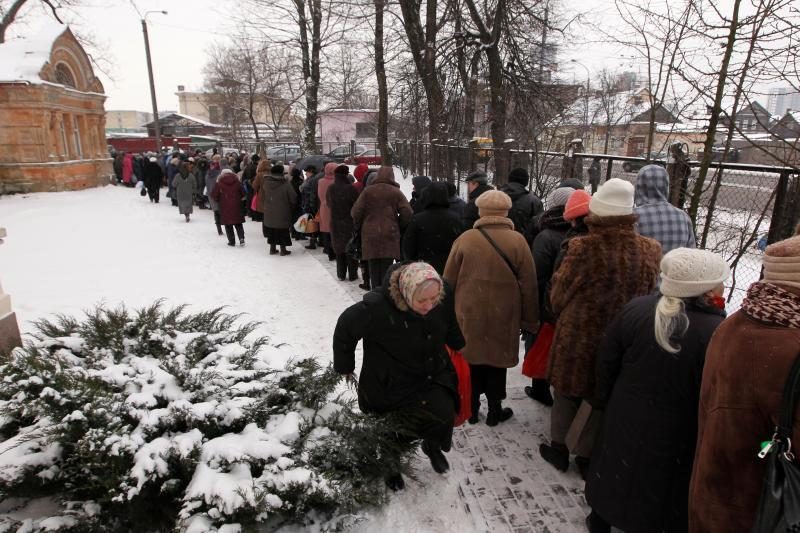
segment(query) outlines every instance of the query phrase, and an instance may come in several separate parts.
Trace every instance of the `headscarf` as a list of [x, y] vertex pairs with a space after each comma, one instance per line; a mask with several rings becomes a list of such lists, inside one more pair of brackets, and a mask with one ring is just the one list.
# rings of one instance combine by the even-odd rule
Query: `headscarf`
[[333, 179], [334, 177], [335, 171], [338, 166], [339, 166], [338, 163], [330, 162], [332, 163], [327, 163], [324, 168], [324, 177], [326, 178]]
[[353, 173], [353, 175], [358, 182], [361, 182], [363, 178], [365, 178], [369, 171], [369, 166], [365, 163], [358, 164]]
[[441, 288], [442, 282], [441, 278], [434, 268], [430, 264], [423, 262], [415, 262], [402, 267], [403, 269], [398, 279], [398, 288], [406, 302], [410, 308], [414, 295], [421, 285], [427, 281], [432, 280], [436, 281]]

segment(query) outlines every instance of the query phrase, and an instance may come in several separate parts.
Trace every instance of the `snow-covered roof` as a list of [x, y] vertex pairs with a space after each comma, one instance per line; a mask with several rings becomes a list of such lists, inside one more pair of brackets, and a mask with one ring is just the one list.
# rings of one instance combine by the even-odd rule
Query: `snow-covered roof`
[[[221, 125], [212, 123], [196, 117], [179, 113], [174, 113], [164, 114], [159, 113], [159, 120], [163, 120], [167, 118], [173, 117], [177, 117], [181, 119], [191, 121], [199, 124], [205, 126], [218, 128], [223, 126]], [[145, 127], [153, 124], [155, 121], [151, 121], [143, 125]]]
[[43, 83], [39, 75], [42, 68], [50, 59], [51, 52], [56, 39], [68, 30], [68, 26], [61, 24], [54, 20], [48, 18], [38, 30], [26, 32], [25, 36], [0, 44], [0, 82], [25, 81], [31, 83]]
[[344, 113], [351, 112], [372, 113], [378, 113], [378, 109], [355, 109], [337, 108], [333, 108], [322, 112], [319, 114], [330, 113]]
[[[561, 117], [556, 119], [554, 125], [582, 125], [587, 119], [590, 124], [604, 124], [609, 123], [613, 125], [630, 123], [636, 117], [649, 109], [649, 101], [645, 92], [645, 88], [630, 90], [607, 95], [604, 99], [600, 97], [590, 97], [587, 102], [585, 96], [579, 96], [564, 112]], [[588, 106], [588, 113], [584, 113]]]

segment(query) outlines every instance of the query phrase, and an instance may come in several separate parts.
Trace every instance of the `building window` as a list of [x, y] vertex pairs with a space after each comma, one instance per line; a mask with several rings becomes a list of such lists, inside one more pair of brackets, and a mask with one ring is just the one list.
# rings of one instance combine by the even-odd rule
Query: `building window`
[[65, 86], [73, 88], [77, 88], [76, 87], [75, 79], [71, 71], [67, 65], [63, 63], [58, 63], [55, 70], [56, 82]]
[[83, 159], [81, 140], [80, 135], [80, 130], [77, 116], [73, 116], [73, 131], [74, 143], [77, 159]]
[[373, 138], [377, 137], [377, 125], [374, 123], [356, 123], [356, 138]]
[[62, 114], [59, 126], [60, 126], [61, 139], [62, 143], [62, 153], [67, 159], [69, 156], [69, 147], [66, 134], [65, 123], [67, 116]]

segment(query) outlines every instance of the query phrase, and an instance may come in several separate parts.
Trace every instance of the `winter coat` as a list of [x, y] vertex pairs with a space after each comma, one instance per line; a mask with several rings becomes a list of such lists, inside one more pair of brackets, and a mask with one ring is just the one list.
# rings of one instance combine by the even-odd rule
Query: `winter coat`
[[130, 153], [126, 153], [123, 158], [122, 165], [122, 178], [124, 183], [128, 184], [132, 182], [133, 170], [133, 157]]
[[480, 217], [479, 211], [475, 203], [478, 197], [485, 192], [494, 189], [493, 187], [487, 184], [479, 184], [477, 188], [468, 194], [468, 201], [463, 209], [462, 218], [463, 227], [465, 231], [473, 228], [474, 224]]
[[353, 175], [356, 181], [354, 185], [356, 189], [359, 194], [364, 190], [366, 178], [369, 172], [369, 166], [365, 163], [360, 163], [353, 172]]
[[432, 181], [430, 177], [426, 176], [416, 176], [412, 178], [412, 182], [414, 189], [412, 192], [412, 198], [409, 202], [414, 213], [419, 213], [425, 208], [423, 197], [425, 190], [431, 185]]
[[244, 216], [242, 210], [242, 201], [245, 196], [244, 188], [235, 173], [227, 169], [221, 173], [211, 194], [211, 198], [219, 204], [220, 220], [221, 224], [227, 225], [240, 224], [244, 223]]
[[336, 175], [334, 182], [326, 191], [326, 203], [330, 212], [331, 224], [330, 228], [332, 248], [336, 254], [346, 254], [346, 245], [353, 235], [354, 227], [351, 211], [359, 195], [354, 185], [350, 183], [346, 176]]
[[544, 211], [542, 201], [535, 195], [529, 191], [521, 184], [514, 182], [510, 182], [500, 187], [500, 190], [506, 193], [512, 200], [512, 206], [507, 216], [514, 222], [515, 227], [514, 229], [524, 235], [526, 235], [530, 225], [534, 223], [534, 219]]
[[454, 243], [444, 270], [444, 277], [455, 291], [456, 314], [467, 343], [462, 355], [472, 364], [482, 364], [502, 368], [510, 368], [517, 365], [520, 345], [520, 330], [536, 332], [538, 328], [538, 306], [535, 268], [530, 250], [524, 238], [512, 229], [512, 222], [504, 217], [482, 217], [475, 224], [475, 228], [483, 228], [506, 254], [519, 273], [517, 279], [507, 263], [478, 229], [467, 230]]
[[302, 189], [302, 200], [303, 212], [312, 216], [316, 215], [319, 210], [318, 188], [319, 182], [324, 176], [324, 172], [320, 171], [311, 178], [306, 180]]
[[395, 181], [393, 174], [387, 171], [378, 173], [360, 195], [352, 209], [351, 213], [355, 226], [361, 228], [362, 260], [379, 259], [401, 259], [401, 229], [409, 223], [413, 213], [408, 201]]
[[144, 166], [145, 162], [141, 156], [136, 156], [133, 160], [133, 175], [136, 177], [137, 181], [143, 181], [143, 174]]
[[295, 220], [294, 216], [297, 197], [293, 187], [287, 178], [282, 174], [271, 174], [264, 176], [258, 175], [254, 183], [254, 193], [259, 195], [260, 208], [263, 215], [262, 223], [264, 227], [276, 229], [286, 229], [291, 227]]
[[341, 374], [349, 374], [355, 370], [355, 352], [358, 342], [363, 339], [363, 359], [358, 382], [359, 407], [365, 412], [384, 413], [408, 407], [428, 408], [436, 412], [435, 406], [426, 406], [429, 390], [440, 386], [448, 391], [455, 404], [458, 405], [456, 375], [445, 346], [458, 350], [464, 346], [464, 340], [454, 315], [452, 291], [445, 285], [442, 302], [423, 317], [409, 309], [398, 287], [398, 267], [390, 269], [388, 286], [367, 293], [362, 301], [347, 308], [338, 319], [333, 338], [334, 369]]
[[209, 200], [209, 204], [212, 210], [217, 211], [219, 210], [219, 204], [212, 198], [212, 193], [217, 183], [217, 181], [221, 173], [221, 168], [210, 168], [206, 175], [205, 182], [205, 193]]
[[325, 167], [325, 173], [323, 178], [319, 181], [317, 194], [319, 198], [320, 228], [320, 232], [325, 233], [330, 233], [331, 229], [331, 213], [327, 201], [327, 194], [328, 188], [334, 183], [334, 172], [338, 165], [335, 163], [328, 163]]
[[593, 397], [595, 383], [595, 355], [597, 346], [607, 326], [619, 310], [633, 298], [648, 294], [654, 290], [660, 269], [661, 247], [656, 241], [637, 235], [634, 229], [636, 216], [597, 217], [590, 215], [585, 219], [590, 230], [587, 235], [571, 240], [562, 264], [553, 277], [550, 296], [550, 303], [557, 320], [549, 361], [549, 379], [556, 391], [561, 395], [582, 398]]
[[143, 173], [144, 179], [144, 183], [147, 189], [153, 191], [160, 189], [163, 181], [163, 171], [158, 163], [147, 161], [144, 167]]
[[295, 207], [293, 216], [295, 220], [302, 214], [301, 205], [301, 187], [304, 182], [303, 178], [300, 176], [295, 176], [290, 179], [290, 183], [292, 187], [295, 192], [296, 198]]
[[688, 214], [669, 203], [669, 180], [666, 170], [658, 165], [647, 165], [640, 170], [637, 176], [635, 188], [635, 207], [634, 212], [638, 215], [637, 230], [639, 234], [657, 240], [661, 245], [663, 254], [680, 247], [696, 248], [695, 236], [692, 224]]
[[437, 182], [430, 185], [425, 191], [425, 207], [423, 211], [414, 215], [403, 236], [402, 247], [404, 260], [414, 260], [426, 262], [433, 266], [440, 275], [442, 274], [453, 244], [463, 231], [462, 223], [459, 217], [449, 209], [446, 184], [442, 182]]
[[[741, 309], [723, 322], [714, 335], [708, 348], [700, 395], [697, 445], [689, 496], [689, 531], [696, 533], [710, 533], [736, 531], [751, 531], [763, 483], [765, 461], [757, 457], [761, 442], [770, 440], [778, 421], [783, 388], [791, 367], [800, 352], [800, 329], [771, 325], [761, 318], [757, 320]], [[792, 443], [794, 455], [800, 453], [800, 409], [794, 414]], [[787, 286], [780, 287], [800, 298], [800, 289]], [[794, 316], [800, 313], [795, 305]]]
[[448, 198], [449, 205], [449, 209], [457, 215], [461, 219], [463, 219], [464, 210], [466, 206], [466, 202], [461, 198], [455, 195]]
[[615, 527], [628, 533], [685, 532], [688, 527], [688, 491], [697, 434], [697, 412], [706, 348], [715, 330], [723, 320], [724, 312], [695, 299], [684, 300], [689, 326], [684, 336], [673, 338], [673, 344], [681, 348], [675, 355], [664, 351], [655, 341], [655, 310], [661, 294], [638, 297], [627, 304], [611, 323], [597, 352], [595, 395], [592, 406], [604, 412], [604, 426], [592, 450], [591, 470], [587, 478], [586, 497], [591, 508]]
[[531, 248], [536, 269], [539, 307], [541, 320], [553, 321], [548, 305], [549, 299], [548, 290], [552, 277], [555, 272], [555, 264], [561, 249], [561, 245], [571, 224], [563, 219], [564, 207], [558, 206], [545, 211], [539, 218], [537, 223], [539, 231], [534, 240]]
[[191, 214], [193, 211], [194, 198], [197, 192], [197, 186], [194, 174], [188, 173], [185, 176], [179, 173], [173, 178], [173, 186], [175, 190], [175, 197], [177, 200], [180, 214]]

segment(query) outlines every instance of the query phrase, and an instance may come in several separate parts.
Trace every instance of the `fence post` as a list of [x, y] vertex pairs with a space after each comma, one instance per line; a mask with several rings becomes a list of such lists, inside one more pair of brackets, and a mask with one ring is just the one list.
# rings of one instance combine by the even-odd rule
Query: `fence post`
[[777, 186], [773, 209], [773, 213], [768, 234], [768, 243], [771, 244], [787, 238], [793, 235], [795, 227], [800, 217], [800, 207], [797, 202], [800, 202], [800, 175], [795, 174], [793, 180], [790, 180], [790, 174], [788, 168], [781, 173]]

